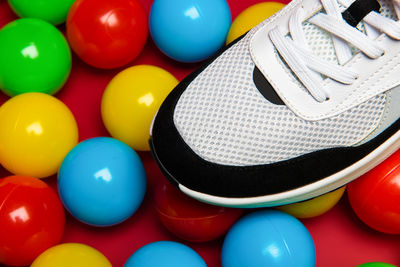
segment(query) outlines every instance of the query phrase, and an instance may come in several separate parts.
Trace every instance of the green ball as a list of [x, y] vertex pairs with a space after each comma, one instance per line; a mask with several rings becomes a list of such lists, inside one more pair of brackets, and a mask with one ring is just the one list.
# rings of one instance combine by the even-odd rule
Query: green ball
[[50, 23], [57, 25], [62, 23], [66, 21], [67, 15], [69, 10], [71, 6], [75, 0], [8, 0], [11, 7], [17, 15], [21, 17], [32, 18], [37, 18], [45, 20]]
[[380, 262], [368, 262], [370, 263], [366, 263], [356, 266], [359, 267], [396, 267], [396, 266], [391, 264]]
[[6, 95], [13, 96], [29, 92], [40, 92], [50, 94], [56, 93], [65, 83], [69, 75], [71, 68], [71, 53], [67, 41], [59, 30], [52, 25], [42, 20], [30, 18], [24, 18], [12, 22], [3, 27], [0, 31], [0, 88]]

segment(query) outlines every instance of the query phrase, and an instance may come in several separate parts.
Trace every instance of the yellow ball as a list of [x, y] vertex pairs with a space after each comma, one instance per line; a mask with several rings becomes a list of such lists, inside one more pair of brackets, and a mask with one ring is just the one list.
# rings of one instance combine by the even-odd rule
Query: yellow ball
[[278, 2], [263, 2], [251, 6], [246, 9], [239, 14], [236, 18], [231, 25], [231, 27], [227, 36], [226, 44], [230, 43], [266, 19], [274, 14], [286, 5]]
[[63, 160], [66, 155], [78, 142], [78, 129], [75, 119], [73, 115], [66, 105], [54, 97], [43, 93], [25, 93], [10, 99], [0, 107], [0, 163], [13, 174], [31, 176], [40, 178], [47, 177], [56, 173]]
[[48, 249], [38, 256], [32, 264], [31, 267], [112, 267], [111, 263], [108, 260], [104, 255], [97, 250], [89, 246], [83, 244], [75, 243], [65, 243], [52, 247]]
[[344, 192], [346, 187], [345, 186], [336, 190], [320, 196], [307, 201], [296, 203], [291, 204], [279, 207], [276, 208], [280, 210], [290, 214], [298, 218], [309, 218], [318, 216], [328, 211], [337, 204], [337, 203], [341, 198]]
[[172, 90], [178, 83], [178, 80], [170, 73], [158, 67], [147, 65], [139, 65], [125, 69], [114, 77], [108, 85], [103, 95], [101, 107], [102, 116], [104, 124], [111, 136], [127, 144], [136, 150], [145, 151], [149, 150], [148, 140], [150, 136], [149, 131], [152, 120], [163, 101]]

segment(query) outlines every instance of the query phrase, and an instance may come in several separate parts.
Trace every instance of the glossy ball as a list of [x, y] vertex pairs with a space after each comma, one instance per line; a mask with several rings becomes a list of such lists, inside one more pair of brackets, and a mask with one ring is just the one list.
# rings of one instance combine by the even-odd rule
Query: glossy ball
[[197, 62], [205, 59], [216, 53], [224, 44], [231, 22], [231, 17], [229, 7], [225, 0], [155, 0], [151, 8], [149, 23], [150, 31], [153, 40], [160, 50], [168, 56], [176, 60], [183, 62]]
[[302, 223], [292, 216], [282, 212], [274, 210], [265, 210], [252, 213], [244, 217], [233, 226], [228, 233], [224, 241], [222, 249], [222, 267], [243, 266], [267, 266], [271, 267], [280, 266], [293, 266], [293, 262], [302, 267], [315, 266], [315, 247], [311, 236]]
[[26, 18], [13, 21], [3, 27], [0, 31], [0, 89], [7, 95], [12, 96], [28, 92], [41, 92], [49, 94], [54, 94], [64, 85], [69, 75], [71, 68], [71, 53], [67, 42], [61, 32], [52, 25], [42, 20], [31, 18]]
[[370, 263], [366, 263], [355, 266], [357, 267], [395, 267], [397, 266], [388, 263], [378, 262], [368, 262]]
[[385, 233], [396, 234], [400, 234], [400, 161], [400, 151], [399, 150], [379, 165], [370, 171], [348, 185], [348, 195], [351, 206], [359, 218], [366, 224], [374, 229]]
[[163, 183], [156, 188], [156, 208], [161, 221], [167, 229], [180, 238], [193, 242], [204, 242], [213, 240], [218, 238], [225, 234], [234, 223], [238, 220], [242, 213], [242, 210], [215, 206], [206, 204], [195, 200], [186, 196], [168, 183]]
[[8, 0], [11, 7], [17, 15], [21, 17], [36, 18], [44, 20], [55, 25], [65, 22], [68, 12], [71, 6], [75, 0], [61, 0], [56, 1], [52, 0]]
[[135, 150], [148, 151], [149, 149], [148, 141], [150, 136], [149, 132], [152, 120], [163, 101], [172, 90], [178, 83], [178, 80], [168, 72], [158, 67], [147, 65], [138, 65], [126, 69], [115, 76], [108, 85], [103, 95], [101, 107], [102, 117], [104, 123], [111, 136], [122, 141], [130, 146]]
[[127, 261], [123, 267], [149, 267], [147, 266], [156, 267], [205, 267], [207, 266], [203, 259], [192, 249], [185, 245], [176, 242], [168, 241], [158, 241], [146, 245], [142, 247], [133, 254]]
[[305, 201], [286, 205], [276, 208], [278, 209], [287, 213], [288, 213], [297, 218], [310, 218], [322, 215], [323, 214], [328, 211], [336, 205], [341, 198], [345, 191], [346, 186], [312, 199]]
[[67, 35], [71, 46], [75, 53], [84, 61], [90, 65], [99, 68], [107, 69], [116, 68], [127, 64], [134, 60], [142, 50], [146, 42], [148, 36], [147, 19], [146, 13], [138, 0], [76, 0], [71, 8], [67, 18]]
[[83, 244], [75, 243], [64, 243], [50, 248], [44, 252], [32, 263], [31, 267], [87, 267], [112, 267], [111, 263], [108, 260], [104, 255], [97, 250], [89, 246]]
[[253, 5], [249, 7], [243, 11], [236, 17], [231, 26], [226, 40], [226, 44], [230, 43], [247, 32], [260, 23], [277, 12], [285, 6], [284, 4], [277, 2], [270, 1], [272, 2], [264, 2]]
[[32, 176], [40, 178], [47, 177], [56, 173], [62, 161], [67, 154], [78, 142], [78, 130], [76, 122], [73, 115], [66, 105], [56, 98], [46, 94], [38, 93], [22, 94], [10, 99], [0, 107], [0, 162], [6, 169], [15, 174]]
[[68, 153], [61, 166], [58, 176], [58, 186], [61, 199], [67, 210], [76, 218], [85, 223], [96, 226], [108, 226], [117, 224], [129, 218], [137, 209], [140, 205], [144, 197], [146, 188], [146, 177], [144, 167], [139, 157], [134, 150], [125, 144], [115, 139], [104, 137], [98, 137], [84, 141], [79, 144]]
[[61, 203], [56, 194], [47, 184], [40, 180], [32, 177], [16, 176], [10, 176], [0, 180], [0, 263], [13, 266], [25, 266], [31, 264], [34, 259], [41, 253], [50, 247], [55, 245], [60, 242], [64, 231], [65, 221], [65, 214]]

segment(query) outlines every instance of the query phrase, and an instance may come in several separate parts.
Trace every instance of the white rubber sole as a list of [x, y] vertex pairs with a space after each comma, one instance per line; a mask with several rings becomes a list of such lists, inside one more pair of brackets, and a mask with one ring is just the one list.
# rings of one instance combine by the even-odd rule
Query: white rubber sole
[[180, 184], [179, 187], [182, 192], [200, 201], [216, 205], [223, 206], [241, 208], [270, 207], [307, 200], [332, 191], [348, 183], [362, 175], [379, 164], [396, 151], [400, 146], [400, 131], [397, 131], [396, 133], [369, 154], [354, 164], [340, 171], [319, 181], [300, 188], [271, 195], [246, 198], [229, 198], [210, 195], [194, 191]]

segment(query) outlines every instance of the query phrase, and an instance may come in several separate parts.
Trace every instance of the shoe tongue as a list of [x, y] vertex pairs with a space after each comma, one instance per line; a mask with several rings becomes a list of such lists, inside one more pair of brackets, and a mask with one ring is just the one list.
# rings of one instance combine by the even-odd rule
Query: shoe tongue
[[356, 27], [366, 15], [373, 11], [379, 12], [380, 10], [380, 3], [376, 0], [355, 0], [347, 9], [342, 12], [343, 19], [349, 24], [354, 27]]
[[[336, 55], [335, 50], [332, 39], [332, 35], [324, 30], [312, 24], [307, 21], [303, 22], [303, 28], [305, 35], [307, 41], [314, 54], [323, 59], [330, 62], [339, 64]], [[380, 4], [380, 14], [386, 17], [388, 17], [394, 20], [397, 20], [397, 16], [394, 9], [393, 5], [392, 0], [378, 0], [377, 2]], [[367, 29], [364, 26], [363, 22], [361, 22], [355, 27], [362, 32], [366, 32]], [[342, 13], [347, 10], [345, 6], [341, 5], [339, 0], [339, 8]], [[353, 54], [358, 53], [358, 49], [351, 46]], [[353, 4], [358, 1], [364, 2], [365, 1], [375, 1], [377, 0], [354, 0]], [[325, 12], [323, 9], [319, 12]]]

